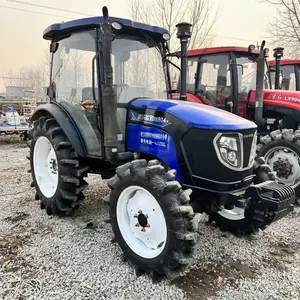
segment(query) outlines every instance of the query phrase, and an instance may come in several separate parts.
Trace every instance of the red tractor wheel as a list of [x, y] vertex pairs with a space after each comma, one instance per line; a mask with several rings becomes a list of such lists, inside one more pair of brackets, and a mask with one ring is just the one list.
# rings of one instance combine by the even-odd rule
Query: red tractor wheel
[[260, 142], [257, 146], [257, 157], [264, 156], [267, 164], [271, 167], [272, 171], [276, 171], [276, 181], [282, 182], [295, 188], [297, 198], [300, 198], [300, 130], [287, 129], [283, 129], [274, 131], [267, 135], [260, 137]]

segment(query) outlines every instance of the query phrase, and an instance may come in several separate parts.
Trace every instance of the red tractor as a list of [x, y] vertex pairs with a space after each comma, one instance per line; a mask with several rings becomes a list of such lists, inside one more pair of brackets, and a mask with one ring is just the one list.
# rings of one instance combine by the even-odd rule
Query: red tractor
[[[300, 198], [300, 130], [300, 93], [295, 91], [279, 90], [271, 90], [270, 72], [267, 60], [269, 49], [265, 48], [265, 41], [263, 41], [258, 51], [253, 44], [247, 48], [241, 47], [220, 47], [188, 50], [187, 79], [187, 101], [218, 107], [255, 122], [258, 126], [258, 136], [257, 155], [264, 156], [271, 169], [277, 173], [277, 180], [285, 183], [294, 187], [297, 194]], [[173, 90], [173, 98], [181, 98], [178, 92]], [[182, 77], [178, 82], [178, 91], [180, 91], [181, 80], [186, 80]]]
[[[279, 68], [279, 72], [280, 72], [279, 76], [282, 76], [282, 84], [281, 89], [296, 91], [300, 91], [300, 59], [284, 59], [280, 61]], [[271, 71], [272, 70], [273, 70], [273, 74], [271, 75], [271, 79], [272, 87], [275, 87], [276, 71], [276, 60], [269, 60], [268, 63]]]

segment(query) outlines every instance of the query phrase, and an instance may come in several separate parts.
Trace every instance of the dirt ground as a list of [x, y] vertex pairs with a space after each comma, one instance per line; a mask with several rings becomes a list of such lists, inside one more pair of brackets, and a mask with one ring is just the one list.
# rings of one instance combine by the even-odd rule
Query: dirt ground
[[150, 278], [145, 275], [137, 277], [130, 263], [122, 261], [122, 252], [116, 244], [110, 243], [113, 237], [110, 226], [106, 221], [109, 215], [101, 200], [109, 191], [100, 176], [92, 175], [88, 177], [89, 186], [85, 193], [86, 197], [85, 202], [76, 213], [68, 217], [60, 218], [49, 216], [39, 207], [39, 201], [34, 199], [34, 190], [30, 187], [31, 175], [27, 172], [29, 165], [27, 158], [28, 146], [16, 138], [0, 136], [0, 299], [216, 299], [281, 299], [300, 299], [300, 257], [299, 253], [300, 233], [300, 211], [298, 207], [289, 217], [275, 223], [264, 231], [251, 238], [238, 238], [230, 234], [222, 232], [213, 225], [208, 225], [205, 214], [200, 225], [200, 239], [195, 256], [195, 262], [185, 275], [172, 281], [164, 280], [157, 284], [153, 284]]

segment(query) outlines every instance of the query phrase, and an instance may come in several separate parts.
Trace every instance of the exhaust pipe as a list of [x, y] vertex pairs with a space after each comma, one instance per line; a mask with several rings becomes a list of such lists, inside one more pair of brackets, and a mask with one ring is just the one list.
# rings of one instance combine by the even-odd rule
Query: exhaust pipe
[[181, 52], [180, 56], [181, 60], [180, 79], [180, 100], [187, 100], [187, 89], [186, 85], [187, 71], [187, 53], [188, 41], [191, 36], [191, 29], [192, 25], [189, 23], [184, 22], [176, 25], [177, 29], [177, 37], [180, 41], [181, 47]]
[[275, 75], [275, 89], [281, 89], [280, 84], [280, 62], [283, 55], [283, 52], [284, 48], [280, 47], [278, 47], [272, 50], [274, 51], [273, 57], [274, 57], [276, 62]]
[[265, 124], [265, 120], [263, 118], [263, 93], [264, 87], [265, 67], [265, 53], [264, 48], [265, 44], [265, 40], [263, 40], [261, 45], [260, 48], [260, 52], [259, 56], [257, 60], [257, 64], [256, 85], [256, 96], [255, 109], [255, 113], [254, 120], [257, 125], [258, 126], [262, 126]]
[[105, 159], [109, 162], [117, 165], [134, 159], [134, 156], [132, 152], [126, 152], [118, 153], [117, 142], [117, 96], [113, 87], [113, 69], [111, 61], [111, 44], [113, 36], [111, 26], [109, 19], [108, 10], [105, 5], [102, 10], [103, 14], [103, 21], [100, 25], [100, 34], [102, 43], [102, 47], [104, 76], [104, 82], [102, 85], [103, 90], [102, 91], [103, 126]]

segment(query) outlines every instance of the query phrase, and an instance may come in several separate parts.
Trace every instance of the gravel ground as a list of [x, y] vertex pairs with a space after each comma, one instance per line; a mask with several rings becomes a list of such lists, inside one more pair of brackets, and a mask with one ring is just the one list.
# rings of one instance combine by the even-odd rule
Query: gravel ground
[[[104, 222], [109, 214], [101, 199], [109, 192], [100, 176], [89, 175], [88, 180], [90, 185], [86, 192], [86, 200], [74, 216], [63, 218], [49, 217], [34, 199], [34, 191], [30, 188], [31, 176], [27, 173], [28, 162], [25, 157], [28, 151], [27, 145], [12, 137], [0, 137], [0, 277], [0, 299], [79, 299], [211, 299], [255, 299], [259, 300], [270, 299], [300, 299], [300, 255], [298, 251], [300, 243], [300, 209], [298, 208], [288, 217], [273, 224], [266, 230], [251, 238], [237, 238], [229, 234], [224, 234], [212, 225], [207, 224], [204, 215], [199, 230], [200, 237], [193, 265], [184, 276], [171, 282], [166, 280], [154, 285], [147, 275], [136, 277], [132, 265], [122, 262], [120, 250], [117, 245], [110, 242], [113, 237], [110, 225]], [[91, 221], [91, 226], [84, 228]]]

